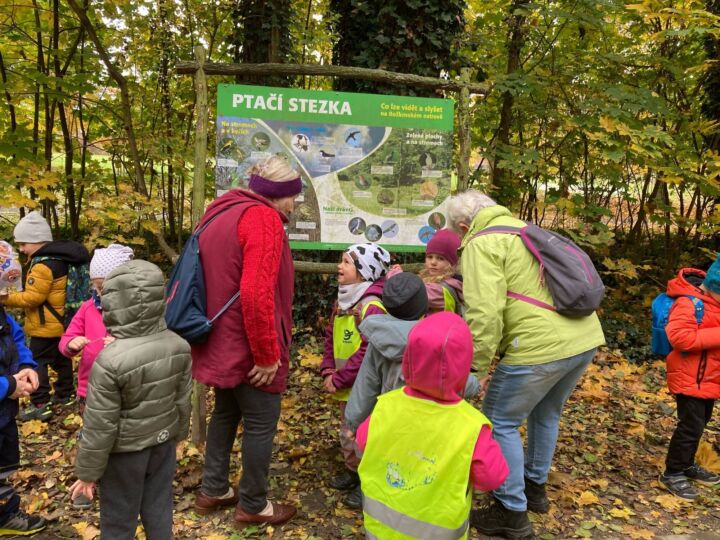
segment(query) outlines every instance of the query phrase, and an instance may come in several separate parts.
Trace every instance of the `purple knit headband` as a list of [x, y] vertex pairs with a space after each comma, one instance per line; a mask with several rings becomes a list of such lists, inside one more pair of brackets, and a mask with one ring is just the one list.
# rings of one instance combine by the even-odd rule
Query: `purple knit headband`
[[257, 174], [251, 174], [249, 182], [249, 188], [254, 192], [265, 197], [273, 199], [277, 199], [297, 196], [302, 190], [302, 183], [300, 177], [287, 181], [271, 181]]

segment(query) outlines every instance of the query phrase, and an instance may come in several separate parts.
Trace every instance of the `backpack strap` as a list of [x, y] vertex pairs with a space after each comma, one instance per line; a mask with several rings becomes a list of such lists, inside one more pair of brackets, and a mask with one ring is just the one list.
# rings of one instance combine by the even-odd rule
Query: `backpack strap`
[[[213, 317], [208, 320], [208, 324], [211, 325], [224, 313], [229, 309], [240, 296], [241, 291], [239, 289], [223, 306]], [[198, 239], [200, 235], [218, 216], [242, 203], [238, 202], [221, 210], [201, 226], [196, 229], [193, 234]]]
[[[46, 299], [38, 308], [39, 321], [41, 325], [46, 325], [45, 309], [64, 326], [64, 319], [54, 307]], [[59, 257], [42, 256], [37, 258], [32, 259], [28, 272], [28, 274], [35, 264], [47, 261], [57, 261], [62, 263], [69, 267], [68, 262]], [[55, 278], [54, 273], [52, 278]], [[50, 268], [51, 272], [52, 274], [52, 268]], [[68, 275], [69, 273], [69, 268], [68, 269]]]
[[691, 300], [694, 306], [695, 310], [695, 316], [697, 324], [701, 325], [704, 314], [704, 304], [702, 300], [691, 295], [684, 295]]
[[[489, 234], [509, 234], [519, 236], [525, 246], [532, 254], [539, 264], [539, 276], [541, 286], [545, 285], [544, 274], [544, 265], [542, 257], [533, 244], [527, 239], [524, 233], [526, 227], [498, 226], [492, 226], [484, 229], [475, 234], [472, 239]], [[550, 311], [557, 311], [555, 307], [551, 305], [534, 298], [511, 291], [507, 291], [507, 296], [511, 298], [525, 302]]]

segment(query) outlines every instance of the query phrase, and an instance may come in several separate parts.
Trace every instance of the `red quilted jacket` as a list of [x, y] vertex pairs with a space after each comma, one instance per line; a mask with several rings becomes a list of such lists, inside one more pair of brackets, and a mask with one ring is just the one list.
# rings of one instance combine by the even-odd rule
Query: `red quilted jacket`
[[[706, 275], [704, 271], [691, 268], [684, 268], [679, 272], [678, 276], [668, 282], [667, 295], [678, 298], [671, 309], [666, 330], [669, 341], [673, 349], [667, 357], [667, 382], [671, 393], [709, 399], [720, 399], [720, 304], [699, 286]], [[704, 313], [701, 325], [697, 324], [694, 305], [691, 299], [683, 296], [691, 295], [703, 301]]]

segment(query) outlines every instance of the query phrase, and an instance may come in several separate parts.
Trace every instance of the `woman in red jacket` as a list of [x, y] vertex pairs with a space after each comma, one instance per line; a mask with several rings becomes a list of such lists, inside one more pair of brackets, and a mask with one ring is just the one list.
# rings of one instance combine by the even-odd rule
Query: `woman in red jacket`
[[[666, 331], [673, 349], [667, 357], [667, 379], [669, 390], [675, 397], [677, 404], [678, 423], [669, 445], [665, 472], [658, 477], [661, 485], [680, 498], [693, 501], [699, 494], [689, 480], [708, 485], [720, 484], [720, 476], [704, 469], [695, 463], [695, 457], [701, 436], [712, 414], [715, 399], [720, 398], [720, 255], [706, 273], [695, 269], [683, 269], [675, 279], [669, 280], [667, 294], [677, 299], [671, 309]], [[697, 302], [702, 302], [703, 312], [701, 323], [697, 324], [696, 311]]]

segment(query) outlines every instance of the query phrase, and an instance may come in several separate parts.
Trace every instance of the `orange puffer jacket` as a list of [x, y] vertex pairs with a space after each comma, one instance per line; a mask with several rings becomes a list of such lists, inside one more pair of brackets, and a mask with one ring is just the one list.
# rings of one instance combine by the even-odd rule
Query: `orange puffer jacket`
[[[680, 271], [678, 276], [668, 282], [667, 295], [678, 298], [671, 308], [666, 332], [673, 349], [667, 357], [667, 382], [671, 393], [707, 399], [720, 399], [720, 304], [700, 287], [706, 272], [690, 268], [685, 268]], [[685, 296], [694, 296], [704, 303], [704, 314], [701, 323], [698, 327], [693, 301]]]

